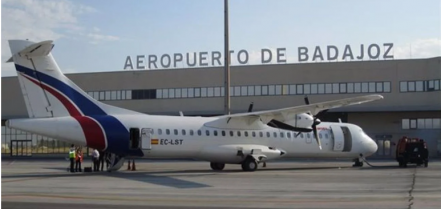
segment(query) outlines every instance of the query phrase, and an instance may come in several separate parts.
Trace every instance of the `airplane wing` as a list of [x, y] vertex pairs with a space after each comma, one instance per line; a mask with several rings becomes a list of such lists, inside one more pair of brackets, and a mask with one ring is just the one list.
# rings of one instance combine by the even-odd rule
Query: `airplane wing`
[[294, 118], [292, 117], [297, 114], [309, 112], [314, 115], [323, 110], [335, 108], [352, 105], [360, 104], [377, 100], [384, 98], [380, 95], [366, 95], [364, 96], [353, 97], [349, 98], [336, 100], [317, 103], [306, 105], [285, 108], [279, 109], [260, 111], [254, 112], [241, 113], [237, 114], [225, 115], [218, 117], [218, 120], [211, 122], [211, 126], [221, 126], [225, 127], [226, 124], [222, 125], [221, 121], [225, 121], [228, 123], [232, 120], [239, 120], [243, 122], [247, 122], [248, 126], [254, 123], [259, 119], [265, 124], [269, 123], [272, 119], [283, 121]]

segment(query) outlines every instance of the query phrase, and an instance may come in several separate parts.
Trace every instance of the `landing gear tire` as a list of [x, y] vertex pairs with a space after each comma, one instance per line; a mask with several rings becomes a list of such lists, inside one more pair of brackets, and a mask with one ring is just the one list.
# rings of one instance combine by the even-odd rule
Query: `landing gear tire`
[[211, 166], [212, 170], [219, 171], [224, 169], [225, 165], [224, 163], [212, 163], [214, 162], [210, 163], [210, 168]]
[[246, 160], [242, 162], [242, 167], [243, 171], [253, 171], [257, 170], [258, 166], [258, 163], [254, 158], [250, 157], [246, 159], [244, 159]]
[[354, 160], [353, 168], [354, 167], [362, 167], [363, 166], [363, 162], [361, 160], [360, 162], [360, 158], [359, 160], [358, 158]]

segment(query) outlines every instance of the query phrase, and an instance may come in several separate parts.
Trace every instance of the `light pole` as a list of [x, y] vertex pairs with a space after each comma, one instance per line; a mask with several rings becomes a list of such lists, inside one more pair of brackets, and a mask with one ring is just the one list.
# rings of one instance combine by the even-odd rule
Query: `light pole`
[[230, 63], [229, 42], [229, 28], [228, 7], [228, 0], [224, 0], [224, 77], [224, 89], [225, 95], [224, 112], [225, 116], [230, 114]]

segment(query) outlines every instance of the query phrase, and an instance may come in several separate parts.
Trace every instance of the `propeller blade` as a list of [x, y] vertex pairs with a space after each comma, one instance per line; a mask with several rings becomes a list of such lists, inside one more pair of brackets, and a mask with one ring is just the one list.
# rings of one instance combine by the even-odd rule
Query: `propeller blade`
[[309, 101], [308, 97], [306, 96], [305, 95], [304, 100], [306, 105], [309, 105], [310, 104]]
[[251, 102], [248, 109], [248, 112], [252, 112], [253, 106], [253, 102]]
[[319, 136], [315, 125], [314, 124], [313, 129], [314, 135], [316, 139], [318, 146], [319, 144], [319, 149], [322, 150], [321, 142]]
[[328, 112], [329, 110], [330, 109], [327, 109], [323, 110], [316, 114], [315, 117], [318, 118], [321, 116], [322, 116]]

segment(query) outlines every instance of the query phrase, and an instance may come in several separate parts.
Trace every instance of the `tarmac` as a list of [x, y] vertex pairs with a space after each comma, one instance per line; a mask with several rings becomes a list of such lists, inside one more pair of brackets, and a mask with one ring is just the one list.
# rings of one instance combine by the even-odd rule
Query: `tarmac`
[[[137, 160], [136, 171], [127, 171], [127, 162], [119, 172], [72, 173], [67, 172], [68, 162], [64, 160], [26, 160], [2, 159], [1, 174], [2, 208], [33, 209], [43, 208], [52, 209], [59, 208], [68, 209], [72, 208], [107, 209], [130, 207], [130, 209], [147, 208], [273, 208], [416, 208], [441, 208], [441, 160], [429, 162], [429, 167], [410, 165], [406, 168], [399, 168], [397, 161], [370, 161], [373, 166], [353, 167], [350, 161], [289, 160], [268, 162], [266, 168], [260, 167], [256, 172], [242, 172], [240, 165], [227, 165], [223, 171], [216, 172], [211, 170], [208, 162], [195, 161], [155, 160]], [[89, 166], [90, 162], [86, 161], [83, 165]]]

